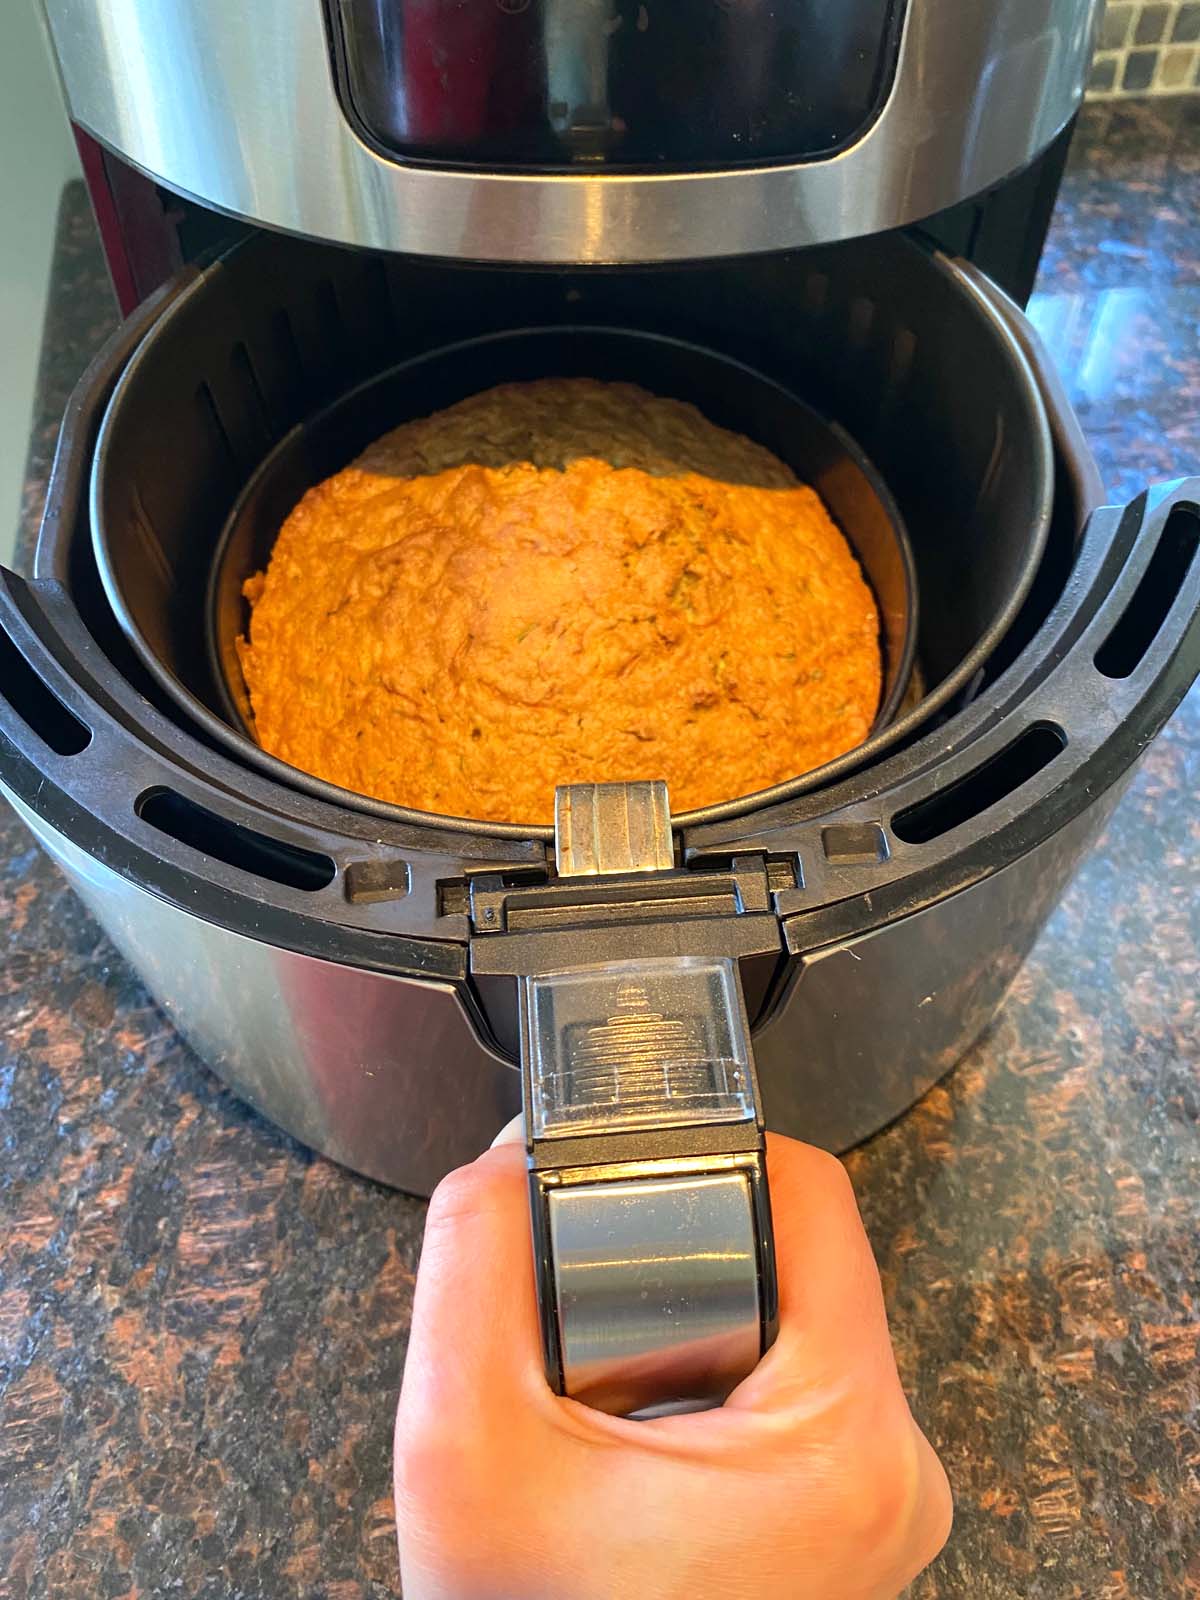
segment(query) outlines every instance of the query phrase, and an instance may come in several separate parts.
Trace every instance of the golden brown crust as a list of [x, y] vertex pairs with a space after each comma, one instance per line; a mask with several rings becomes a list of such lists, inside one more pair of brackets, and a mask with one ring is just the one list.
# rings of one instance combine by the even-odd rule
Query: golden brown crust
[[430, 416], [403, 425], [372, 443], [353, 465], [368, 474], [392, 477], [423, 476], [466, 464], [503, 468], [521, 462], [544, 468], [563, 468], [575, 459], [592, 458], [618, 468], [638, 468], [657, 476], [673, 476], [690, 471], [726, 482], [788, 488], [797, 482], [792, 472], [775, 454], [743, 436], [714, 425], [690, 404], [655, 396], [632, 384], [570, 379], [507, 384], [470, 397]]
[[[865, 739], [878, 705], [881, 675], [876, 606], [852, 553], [816, 495], [762, 448], [712, 427], [692, 409], [621, 386], [565, 380], [501, 389], [388, 435], [345, 470], [307, 493], [282, 528], [266, 576], [250, 579], [251, 637], [239, 647], [260, 740], [274, 755], [340, 785], [407, 806], [488, 820], [547, 822], [557, 783], [666, 777], [676, 812], [746, 794], [819, 765]], [[700, 457], [719, 463], [731, 482], [689, 470]]]

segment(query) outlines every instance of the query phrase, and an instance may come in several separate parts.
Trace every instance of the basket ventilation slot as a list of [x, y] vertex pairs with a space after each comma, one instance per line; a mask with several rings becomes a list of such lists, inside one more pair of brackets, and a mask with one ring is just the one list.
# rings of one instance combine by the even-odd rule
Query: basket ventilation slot
[[230, 353], [230, 366], [236, 388], [246, 412], [252, 423], [256, 437], [251, 448], [255, 453], [250, 464], [251, 470], [273, 444], [276, 431], [269, 406], [246, 343], [240, 340], [234, 344]]
[[271, 317], [271, 335], [272, 355], [280, 368], [279, 381], [283, 391], [297, 391], [303, 386], [306, 374], [291, 316], [287, 308], [280, 308]]
[[1006, 798], [1048, 766], [1067, 746], [1066, 734], [1052, 723], [1035, 723], [989, 761], [944, 790], [896, 814], [892, 821], [892, 832], [905, 843], [922, 844], [932, 841], [973, 819]]
[[200, 382], [195, 393], [195, 401], [205, 430], [208, 434], [215, 454], [223, 457], [226, 465], [232, 472], [237, 470], [237, 455], [221, 417], [211, 388], [207, 382]]
[[0, 694], [16, 714], [50, 750], [61, 756], [76, 756], [88, 747], [92, 733], [51, 691], [4, 632], [0, 630]]
[[237, 869], [300, 891], [315, 892], [331, 884], [337, 869], [329, 857], [259, 833], [220, 816], [175, 791], [160, 787], [145, 792], [134, 807], [139, 817], [150, 826], [189, 847]]
[[1124, 611], [1095, 655], [1095, 666], [1104, 677], [1116, 680], [1128, 678], [1136, 670], [1156, 637], [1183, 585], [1200, 546], [1200, 511], [1189, 505], [1179, 505], [1172, 510], [1145, 571]]

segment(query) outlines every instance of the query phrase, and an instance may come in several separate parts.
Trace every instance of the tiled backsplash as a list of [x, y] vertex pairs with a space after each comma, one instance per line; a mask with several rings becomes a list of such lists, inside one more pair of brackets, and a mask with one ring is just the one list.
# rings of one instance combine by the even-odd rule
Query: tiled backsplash
[[1098, 46], [1088, 92], [1090, 98], [1104, 98], [1200, 92], [1200, 0], [1108, 0], [1099, 31]]

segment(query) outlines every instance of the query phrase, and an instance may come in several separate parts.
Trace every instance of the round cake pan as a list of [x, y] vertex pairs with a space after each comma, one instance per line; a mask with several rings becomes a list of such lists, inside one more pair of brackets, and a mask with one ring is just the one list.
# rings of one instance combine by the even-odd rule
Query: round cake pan
[[708, 419], [766, 446], [819, 494], [856, 555], [879, 607], [883, 681], [874, 729], [888, 726], [904, 701], [913, 669], [918, 619], [914, 560], [900, 514], [875, 469], [844, 431], [824, 419], [787, 390], [748, 367], [696, 345], [643, 332], [616, 329], [562, 328], [519, 330], [449, 345], [400, 365], [346, 394], [281, 440], [249, 480], [226, 523], [214, 557], [206, 604], [207, 634], [213, 675], [228, 724], [254, 740], [254, 719], [236, 645], [248, 628], [249, 608], [242, 595], [245, 579], [266, 568], [279, 527], [307, 489], [343, 468], [387, 429], [503, 383], [549, 377], [585, 377], [636, 383], [652, 393], [694, 403]]

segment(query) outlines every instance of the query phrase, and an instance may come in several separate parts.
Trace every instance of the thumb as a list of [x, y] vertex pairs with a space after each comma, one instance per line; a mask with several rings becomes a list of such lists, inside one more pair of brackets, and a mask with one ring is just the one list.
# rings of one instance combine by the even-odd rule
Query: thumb
[[491, 1148], [474, 1162], [447, 1175], [431, 1198], [418, 1273], [400, 1404], [401, 1424], [431, 1407], [436, 1415], [470, 1418], [473, 1427], [485, 1426], [489, 1417], [507, 1427], [516, 1407], [540, 1406], [554, 1399], [544, 1377], [536, 1299], [526, 1166], [523, 1148], [510, 1143]]
[[515, 1144], [524, 1145], [526, 1137], [524, 1112], [519, 1112], [504, 1125], [491, 1142], [490, 1149], [507, 1144]]

